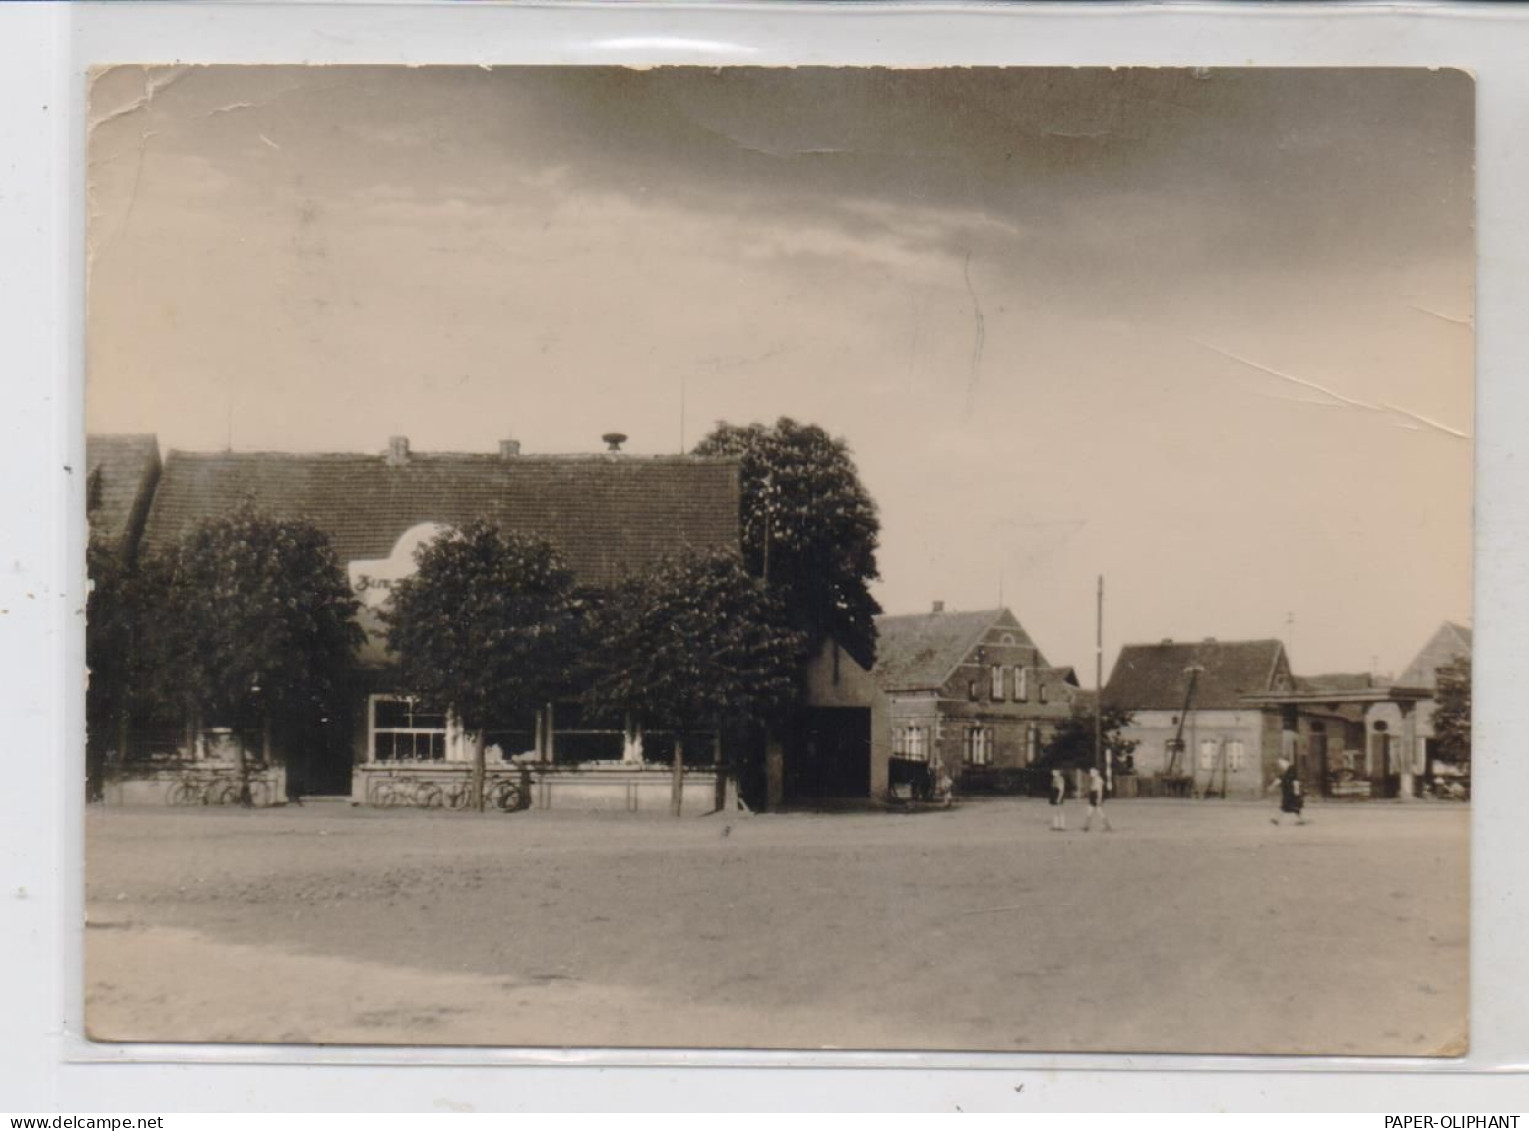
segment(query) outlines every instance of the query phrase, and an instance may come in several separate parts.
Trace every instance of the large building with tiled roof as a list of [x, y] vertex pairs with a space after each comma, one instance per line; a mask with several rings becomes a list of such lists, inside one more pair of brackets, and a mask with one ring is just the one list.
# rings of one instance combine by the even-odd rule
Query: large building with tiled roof
[[[398, 436], [379, 454], [170, 451], [160, 468], [143, 518], [141, 544], [148, 553], [174, 545], [199, 523], [248, 505], [269, 516], [311, 522], [328, 536], [362, 603], [360, 621], [367, 634], [356, 673], [359, 693], [349, 717], [328, 720], [323, 734], [312, 734], [288, 755], [288, 768], [309, 792], [349, 792], [368, 800], [368, 779], [422, 762], [444, 765], [464, 762], [472, 744], [448, 718], [424, 708], [394, 683], [379, 612], [393, 583], [414, 570], [413, 550], [444, 529], [482, 518], [514, 532], [542, 537], [559, 550], [580, 586], [598, 591], [681, 550], [738, 552], [740, 533], [740, 468], [735, 459], [682, 456], [633, 456], [621, 452], [615, 435], [610, 452], [560, 455], [522, 454], [518, 442], [504, 441], [496, 454], [415, 452]], [[549, 706], [509, 712], [502, 729], [490, 735], [494, 757], [507, 761], [534, 750], [542, 760], [613, 761], [640, 769], [643, 761], [641, 733], [582, 728], [575, 709]], [[125, 512], [121, 491], [102, 488], [103, 527], [115, 530]], [[94, 445], [91, 458], [108, 469], [123, 462], [128, 443]]]
[[959, 785], [962, 775], [987, 768], [1023, 767], [1034, 761], [1060, 721], [1071, 715], [1078, 688], [1072, 669], [1053, 667], [1010, 609], [948, 611], [937, 602], [928, 613], [877, 617], [877, 661], [872, 675], [887, 698], [894, 758], [901, 762], [939, 764]]

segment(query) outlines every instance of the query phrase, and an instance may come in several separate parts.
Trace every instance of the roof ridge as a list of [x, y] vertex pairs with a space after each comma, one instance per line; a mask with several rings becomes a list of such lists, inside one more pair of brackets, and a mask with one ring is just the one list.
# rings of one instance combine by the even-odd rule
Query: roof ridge
[[961, 610], [942, 609], [937, 611], [933, 610], [927, 610], [915, 613], [886, 613], [878, 614], [874, 619], [879, 622], [894, 619], [915, 619], [931, 617], [956, 617], [990, 615], [997, 616], [1008, 610], [1005, 606], [989, 609]]
[[[526, 453], [507, 457], [491, 452], [441, 451], [411, 451], [404, 463], [442, 461], [468, 461], [510, 466], [522, 463], [555, 462], [575, 462], [625, 464], [661, 463], [689, 465], [741, 464], [741, 457], [730, 455], [709, 456], [688, 454], [587, 452], [583, 453]], [[198, 459], [251, 459], [297, 461], [343, 461], [370, 462], [387, 460], [386, 452], [299, 452], [272, 450], [206, 450], [171, 448], [166, 455]]]

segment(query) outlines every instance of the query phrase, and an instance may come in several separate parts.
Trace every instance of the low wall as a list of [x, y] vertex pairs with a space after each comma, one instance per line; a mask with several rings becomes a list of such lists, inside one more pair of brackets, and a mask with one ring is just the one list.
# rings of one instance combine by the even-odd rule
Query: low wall
[[[587, 764], [577, 765], [529, 765], [531, 808], [568, 811], [669, 812], [673, 769], [665, 765]], [[359, 804], [375, 804], [380, 784], [396, 776], [434, 783], [446, 789], [467, 779], [472, 768], [464, 763], [393, 764], [369, 764], [356, 767], [352, 779], [352, 800]], [[715, 770], [687, 767], [682, 778], [682, 815], [702, 815], [717, 810], [718, 779]], [[521, 767], [491, 763], [487, 768], [488, 783], [508, 778], [520, 782]]]
[[[158, 766], [119, 768], [103, 782], [101, 802], [107, 805], [163, 805], [177, 803], [194, 805], [213, 803], [219, 790], [208, 790], [209, 786], [239, 782], [237, 765], [231, 762], [205, 760], [196, 762]], [[249, 772], [253, 800], [262, 805], [284, 804], [286, 800], [284, 770], [280, 767], [265, 767]], [[182, 782], [191, 783], [193, 791], [178, 790]]]

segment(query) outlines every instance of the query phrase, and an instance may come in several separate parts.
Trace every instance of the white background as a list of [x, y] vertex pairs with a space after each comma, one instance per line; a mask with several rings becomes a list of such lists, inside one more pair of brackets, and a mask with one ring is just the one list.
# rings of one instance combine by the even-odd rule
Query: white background
[[[1529, 1109], [1529, 904], [1520, 875], [1528, 858], [1529, 760], [1520, 756], [1516, 721], [1529, 675], [1524, 586], [1529, 577], [1529, 474], [1519, 450], [1529, 419], [1526, 265], [1529, 260], [1529, 10], [1507, 5], [1126, 5], [898, 8], [888, 5], [683, 5], [200, 4], [0, 4], [0, 587], [0, 698], [6, 723], [0, 761], [0, 1112], [74, 1111], [647, 1109], [1282, 1110], [1484, 1111]], [[1468, 67], [1478, 78], [1479, 249], [1477, 450], [1476, 799], [1473, 805], [1472, 1053], [1451, 1064], [1030, 1055], [938, 1057], [422, 1052], [413, 1068], [406, 1053], [358, 1050], [165, 1048], [103, 1051], [80, 1038], [83, 525], [84, 71], [98, 62], [258, 62], [1108, 64], [1309, 66], [1424, 65]]]

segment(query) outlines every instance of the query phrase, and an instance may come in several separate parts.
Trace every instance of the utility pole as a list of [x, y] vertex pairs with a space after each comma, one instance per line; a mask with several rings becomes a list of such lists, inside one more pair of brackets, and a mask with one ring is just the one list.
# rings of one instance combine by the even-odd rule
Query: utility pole
[[1096, 693], [1094, 738], [1095, 748], [1095, 765], [1101, 769], [1105, 776], [1106, 789], [1112, 786], [1112, 768], [1105, 764], [1104, 756], [1102, 718], [1103, 707], [1102, 686], [1102, 627], [1104, 592], [1104, 579], [1101, 573], [1098, 578], [1096, 618]]

